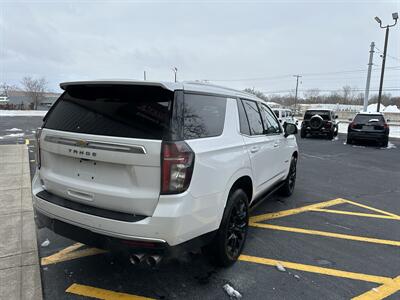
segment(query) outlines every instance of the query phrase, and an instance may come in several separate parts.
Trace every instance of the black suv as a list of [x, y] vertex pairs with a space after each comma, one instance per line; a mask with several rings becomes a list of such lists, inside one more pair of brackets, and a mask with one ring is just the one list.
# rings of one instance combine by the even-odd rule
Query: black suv
[[388, 146], [389, 136], [389, 128], [384, 117], [382, 113], [358, 113], [348, 127], [347, 144], [352, 144], [356, 141], [362, 140], [365, 141], [373, 141], [378, 142], [381, 146], [386, 147]]
[[329, 110], [316, 110], [306, 110], [303, 121], [301, 127], [301, 138], [307, 137], [307, 134], [314, 135], [325, 135], [329, 139], [333, 139], [337, 135], [338, 131], [338, 125], [336, 121], [337, 117], [334, 112], [335, 111]]

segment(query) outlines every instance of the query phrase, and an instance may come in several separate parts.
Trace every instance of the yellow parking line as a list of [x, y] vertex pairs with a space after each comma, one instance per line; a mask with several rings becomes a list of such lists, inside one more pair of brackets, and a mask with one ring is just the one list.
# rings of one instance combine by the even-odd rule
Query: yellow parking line
[[149, 298], [126, 293], [116, 292], [104, 289], [73, 283], [65, 292], [83, 296], [99, 299], [110, 300], [148, 300], [153, 298]]
[[246, 255], [241, 255], [238, 260], [244, 261], [261, 264], [272, 266], [275, 266], [279, 263], [286, 268], [295, 270], [308, 272], [326, 275], [345, 278], [370, 282], [381, 284], [391, 283], [392, 279], [388, 277], [377, 276], [359, 273], [349, 272], [335, 269], [319, 267], [311, 265], [302, 264], [270, 259], [252, 256]]
[[256, 223], [250, 223], [250, 226], [269, 229], [293, 232], [306, 234], [323, 236], [342, 239], [358, 241], [365, 242], [395, 246], [400, 246], [400, 241], [386, 240], [366, 237], [349, 235], [322, 231], [305, 229], [292, 227], [288, 227], [268, 224]]
[[391, 216], [395, 218], [400, 218], [400, 216], [383, 210], [378, 209], [365, 205], [359, 203], [344, 199], [340, 199], [343, 200], [343, 201], [353, 205], [357, 206], [373, 211], [386, 215]]
[[337, 214], [341, 214], [348, 215], [365, 217], [378, 218], [385, 219], [400, 220], [400, 218], [395, 217], [387, 215], [382, 215], [363, 213], [356, 212], [342, 211], [338, 210], [322, 209], [316, 208], [314, 209], [310, 209], [310, 211], [321, 212], [332, 213]]
[[95, 248], [88, 248], [81, 250], [75, 251], [78, 249], [83, 246], [83, 244], [77, 243], [60, 251], [52, 255], [45, 257], [41, 259], [41, 265], [46, 265], [53, 264], [66, 261], [89, 256], [100, 254], [107, 252], [107, 251]]
[[254, 216], [250, 218], [250, 222], [261, 222], [267, 220], [279, 218], [292, 215], [297, 214], [317, 208], [321, 208], [328, 207], [340, 204], [346, 203], [346, 200], [342, 199], [335, 199], [328, 201], [314, 204], [301, 207], [293, 209], [285, 210], [277, 212], [264, 214], [262, 215]]
[[372, 300], [383, 299], [399, 291], [400, 291], [400, 275], [392, 280], [382, 285], [356, 297], [352, 298], [354, 300]]

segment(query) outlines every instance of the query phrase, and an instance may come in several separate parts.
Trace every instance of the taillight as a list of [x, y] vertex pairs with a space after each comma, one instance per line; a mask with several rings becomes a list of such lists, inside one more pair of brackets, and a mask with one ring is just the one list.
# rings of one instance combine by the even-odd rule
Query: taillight
[[355, 123], [353, 122], [352, 121], [349, 125], [350, 128], [355, 128]]
[[331, 122], [326, 122], [325, 128], [326, 126], [326, 128], [330, 128], [332, 124]]
[[189, 186], [193, 171], [195, 155], [191, 148], [185, 142], [181, 141], [181, 142], [162, 142], [161, 165], [161, 194], [172, 194], [184, 192]]
[[388, 127], [389, 127], [387, 123], [384, 123], [383, 125], [386, 130]]
[[41, 166], [41, 160], [40, 143], [40, 139], [42, 131], [42, 128], [37, 128], [35, 135], [36, 143], [36, 163], [39, 170]]

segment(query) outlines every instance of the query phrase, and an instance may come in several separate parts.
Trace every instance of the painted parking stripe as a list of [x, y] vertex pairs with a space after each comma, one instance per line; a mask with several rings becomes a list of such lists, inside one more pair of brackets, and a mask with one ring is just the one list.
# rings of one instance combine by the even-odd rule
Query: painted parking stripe
[[257, 223], [251, 223], [248, 225], [255, 227], [276, 230], [285, 231], [305, 234], [322, 236], [342, 239], [349, 240], [380, 244], [395, 246], [400, 246], [400, 241], [386, 240], [374, 238], [359, 236], [348, 235], [322, 231], [305, 229], [301, 228], [281, 226], [269, 224]]
[[330, 268], [319, 267], [311, 265], [302, 264], [284, 261], [276, 260], [265, 258], [246, 255], [241, 255], [239, 258], [240, 261], [243, 261], [260, 264], [271, 266], [276, 266], [278, 263], [289, 269], [314, 273], [332, 276], [345, 278], [363, 281], [381, 284], [385, 284], [391, 282], [392, 278], [387, 277], [370, 275], [366, 274], [351, 272], [344, 271]]
[[395, 218], [399, 218], [400, 220], [400, 216], [396, 214], [379, 209], [369, 206], [352, 201], [343, 199], [341, 199], [348, 203], [353, 205], [357, 206], [373, 211], [386, 215], [391, 216]]
[[342, 199], [338, 198], [340, 199], [336, 199], [305, 206], [293, 209], [285, 210], [277, 212], [264, 214], [256, 216], [254, 216], [250, 218], [250, 222], [254, 223], [255, 222], [260, 222], [268, 220], [273, 219], [279, 218], [292, 215], [302, 213], [311, 210], [311, 209], [328, 207], [340, 204], [346, 203], [346, 200]]
[[149, 300], [154, 298], [149, 298], [125, 293], [117, 292], [90, 286], [73, 283], [66, 291], [67, 293], [94, 298], [98, 299], [111, 300]]
[[107, 251], [95, 248], [86, 248], [81, 250], [77, 250], [79, 249], [84, 246], [84, 245], [80, 243], [77, 243], [64, 249], [52, 255], [45, 257], [44, 256], [41, 260], [41, 264], [42, 266], [66, 261], [76, 259], [83, 257], [91, 256], [106, 253]]
[[400, 276], [399, 276], [388, 282], [382, 285], [367, 292], [351, 299], [355, 300], [362, 300], [383, 299], [399, 291], [400, 291]]
[[325, 209], [317, 208], [313, 208], [315, 209], [310, 209], [310, 211], [321, 212], [330, 213], [347, 215], [365, 217], [378, 218], [385, 219], [400, 220], [400, 218], [392, 216], [387, 215], [383, 215], [364, 213], [354, 212], [337, 210]]

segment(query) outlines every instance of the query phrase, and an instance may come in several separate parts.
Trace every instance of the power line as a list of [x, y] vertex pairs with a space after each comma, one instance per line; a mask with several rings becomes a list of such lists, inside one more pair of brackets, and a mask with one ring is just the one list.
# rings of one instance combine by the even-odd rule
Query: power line
[[[273, 76], [267, 77], [255, 77], [251, 78], [231, 79], [205, 79], [203, 80], [218, 82], [234, 82], [255, 81], [263, 81], [279, 79], [291, 78], [293, 76], [288, 74], [288, 75]], [[349, 70], [337, 71], [328, 72], [312, 73], [302, 73], [302, 76], [306, 77], [321, 76], [340, 74], [347, 74], [365, 72], [367, 71], [365, 67], [364, 69]], [[386, 67], [386, 69], [395, 70], [400, 70], [400, 66], [395, 66], [391, 67]], [[379, 68], [375, 68], [372, 70], [379, 70]]]
[[[387, 54], [386, 55], [386, 56], [395, 60], [400, 61], [400, 58]], [[375, 46], [375, 48], [379, 53], [383, 54], [383, 53], [380, 49]]]

